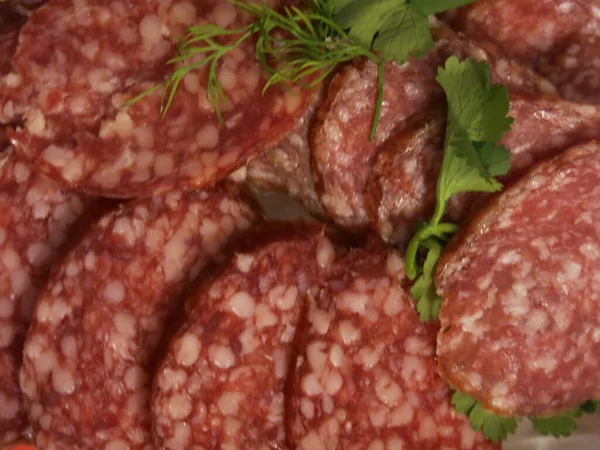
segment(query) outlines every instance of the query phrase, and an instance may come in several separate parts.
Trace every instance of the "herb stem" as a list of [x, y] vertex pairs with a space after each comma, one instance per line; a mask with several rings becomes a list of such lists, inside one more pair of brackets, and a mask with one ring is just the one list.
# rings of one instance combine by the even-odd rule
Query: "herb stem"
[[375, 111], [371, 130], [369, 138], [372, 141], [375, 137], [375, 136], [380, 119], [381, 115], [381, 110], [383, 99], [385, 61], [379, 61], [378, 66], [377, 98], [375, 104]]

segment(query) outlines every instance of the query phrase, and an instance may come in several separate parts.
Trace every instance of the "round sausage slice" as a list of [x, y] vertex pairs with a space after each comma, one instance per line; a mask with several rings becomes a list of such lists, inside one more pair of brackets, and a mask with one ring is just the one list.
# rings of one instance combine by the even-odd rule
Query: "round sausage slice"
[[313, 165], [320, 200], [326, 213], [337, 224], [352, 231], [366, 231], [370, 222], [369, 212], [363, 195], [378, 154], [389, 139], [395, 135], [419, 126], [425, 120], [429, 120], [430, 109], [444, 102], [443, 91], [435, 79], [438, 68], [451, 54], [463, 59], [470, 57], [489, 63], [492, 69], [492, 82], [506, 84], [512, 94], [557, 97], [556, 90], [548, 80], [502, 55], [495, 46], [485, 43], [479, 44], [440, 25], [432, 29], [436, 40], [434, 48], [422, 59], [412, 59], [400, 66], [395, 63], [386, 63], [384, 73], [385, 82], [380, 122], [373, 140], [368, 140], [374, 117], [377, 91], [377, 65], [370, 61], [357, 60], [344, 68], [333, 79], [322, 106], [318, 109], [313, 131], [311, 144]]
[[0, 445], [9, 443], [20, 438], [26, 424], [26, 414], [22, 407], [21, 390], [19, 386], [18, 375], [21, 365], [23, 344], [32, 313], [34, 300], [47, 275], [48, 269], [69, 236], [70, 231], [91, 202], [79, 195], [65, 192], [54, 182], [33, 173], [27, 163], [17, 157], [10, 148], [0, 156]]
[[600, 40], [597, 33], [600, 23], [600, 16], [597, 11], [597, 3], [589, 0], [482, 0], [445, 15], [445, 19], [456, 29], [472, 35], [477, 39], [484, 39], [492, 41], [508, 54], [542, 73], [552, 81], [565, 99], [587, 103], [600, 103], [600, 72], [597, 61], [600, 56]]
[[[187, 74], [180, 84], [171, 106], [164, 116], [161, 111], [162, 89], [125, 108], [126, 103], [146, 90], [165, 81], [178, 66], [164, 64], [176, 54], [172, 43], [186, 34], [186, 26], [209, 23], [229, 29], [239, 29], [249, 24], [250, 17], [226, 0], [164, 1], [152, 0], [132, 3], [131, 8], [122, 2], [101, 3], [51, 0], [33, 14], [24, 28], [14, 63], [15, 70], [0, 82], [0, 122], [15, 123], [24, 120], [25, 126], [12, 134], [17, 150], [35, 162], [37, 169], [74, 189], [111, 197], [140, 197], [175, 189], [187, 191], [215, 184], [254, 156], [278, 143], [301, 120], [315, 93], [304, 89], [288, 89], [275, 86], [263, 94], [266, 78], [255, 54], [255, 40], [249, 39], [222, 57], [216, 67], [216, 77], [228, 101], [210, 100], [209, 65]], [[232, 43], [241, 36], [231, 35], [220, 43]], [[220, 121], [213, 102], [218, 101], [223, 116]]]
[[437, 325], [421, 323], [405, 288], [406, 281], [402, 257], [375, 244], [366, 250], [355, 250], [333, 266], [319, 297], [311, 306], [303, 336], [288, 403], [288, 427], [292, 448], [300, 450], [355, 449], [386, 450], [417, 449], [435, 450], [440, 449], [483, 450], [501, 447], [485, 442], [481, 433], [475, 433], [466, 417], [455, 412], [450, 400], [451, 392], [448, 386], [437, 374], [434, 356]]
[[179, 305], [183, 291], [204, 266], [219, 257], [221, 246], [254, 221], [254, 215], [246, 204], [231, 195], [216, 192], [187, 194], [173, 193], [130, 203], [104, 216], [51, 272], [50, 278], [37, 300], [32, 324], [25, 344], [20, 382], [33, 430], [34, 443], [41, 449], [73, 448], [101, 450], [152, 449], [150, 419], [150, 387], [153, 359], [164, 330]]
[[186, 320], [171, 341], [165, 358], [160, 364], [155, 381], [152, 408], [157, 444], [161, 449], [180, 450], [192, 448], [221, 449], [285, 449], [284, 412], [284, 389], [295, 331], [304, 310], [306, 294], [318, 287], [320, 272], [330, 264], [334, 256], [333, 247], [323, 235], [323, 226], [298, 223], [282, 223], [260, 229], [243, 238], [247, 245], [235, 247], [234, 256], [221, 271], [201, 287], [191, 300]]
[[437, 350], [440, 374], [454, 387], [478, 399], [487, 408], [506, 415], [527, 416], [543, 415], [569, 409], [588, 400], [600, 398], [600, 280], [600, 143], [592, 142], [570, 149], [557, 158], [543, 163], [523, 177], [519, 182], [491, 201], [451, 243], [439, 262], [436, 283], [443, 302], [440, 317], [442, 328], [439, 334]]

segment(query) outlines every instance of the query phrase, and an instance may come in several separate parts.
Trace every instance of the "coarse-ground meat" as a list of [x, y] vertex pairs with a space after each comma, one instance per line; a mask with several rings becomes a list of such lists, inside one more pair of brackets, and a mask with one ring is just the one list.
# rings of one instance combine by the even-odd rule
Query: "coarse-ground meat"
[[462, 229], [445, 251], [438, 265], [436, 280], [438, 291], [443, 300], [440, 317], [442, 329], [438, 337], [438, 370], [452, 386], [476, 398], [487, 408], [502, 414], [519, 416], [542, 415], [570, 409], [587, 400], [600, 396], [600, 295], [599, 269], [600, 253], [600, 144], [593, 141], [570, 149], [556, 158], [542, 163], [489, 203], [468, 226]]

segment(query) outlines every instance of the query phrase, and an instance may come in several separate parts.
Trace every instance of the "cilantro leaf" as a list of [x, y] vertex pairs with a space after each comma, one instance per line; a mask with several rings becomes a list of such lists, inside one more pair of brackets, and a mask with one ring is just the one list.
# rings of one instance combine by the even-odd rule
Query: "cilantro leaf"
[[373, 44], [373, 49], [381, 52], [384, 57], [388, 56], [393, 59], [399, 62], [403, 62], [407, 60], [410, 55], [417, 58], [424, 57], [429, 49], [434, 46], [434, 42], [427, 19], [423, 15], [417, 11], [405, 5], [398, 8], [385, 20]]
[[485, 438], [491, 442], [496, 443], [507, 438], [509, 434], [514, 434], [518, 426], [519, 422], [519, 418], [500, 416], [484, 409], [482, 405], [474, 398], [462, 392], [456, 391], [452, 397], [452, 402], [457, 412], [466, 414], [470, 421], [474, 431], [482, 431]]
[[505, 86], [499, 85], [491, 85], [491, 68], [486, 62], [476, 62], [472, 57], [460, 62], [455, 55], [446, 60], [445, 67], [439, 67], [436, 80], [445, 91], [448, 103], [449, 132], [458, 127], [466, 131], [469, 139], [475, 141], [496, 142], [502, 138], [503, 134], [510, 130], [514, 119], [507, 117], [509, 110], [508, 92]]
[[548, 417], [539, 418], [537, 417], [530, 417], [534, 430], [545, 436], [552, 434], [555, 438], [564, 437], [569, 437], [573, 431], [577, 430], [577, 425], [573, 417], [567, 413]]
[[438, 180], [436, 208], [432, 222], [437, 223], [443, 215], [448, 200], [454, 195], [464, 192], [495, 192], [503, 187], [494, 177], [505, 174], [509, 170], [510, 152], [504, 147], [496, 144], [511, 127], [514, 120], [507, 116], [509, 109], [508, 93], [505, 86], [491, 85], [490, 68], [486, 63], [478, 63], [470, 57], [461, 62], [457, 57], [453, 56], [446, 61], [445, 67], [440, 67], [436, 79], [446, 93], [448, 104], [448, 123], [446, 133], [444, 157]]
[[503, 186], [493, 176], [505, 174], [509, 167], [508, 162], [511, 154], [506, 148], [492, 144], [476, 143], [469, 140], [465, 132], [461, 129], [457, 129], [448, 139], [441, 170], [438, 179], [438, 195], [437, 200], [444, 209], [448, 200], [454, 195], [464, 192], [494, 192], [500, 190]]
[[334, 19], [341, 28], [348, 30], [350, 38], [367, 47], [379, 51], [386, 60], [393, 60], [399, 63], [405, 62], [411, 54], [416, 57], [422, 57], [434, 44], [426, 15], [411, 7], [403, 0], [381, 0], [375, 1], [353, 0], [336, 0], [334, 7], [335, 14]]
[[555, 438], [564, 437], [569, 437], [573, 431], [577, 430], [577, 424], [575, 419], [581, 417], [584, 413], [591, 414], [597, 410], [598, 403], [594, 401], [588, 401], [570, 411], [560, 414], [548, 417], [530, 417], [534, 430], [545, 436], [552, 434]]
[[408, 0], [409, 5], [416, 10], [426, 15], [431, 15], [451, 10], [474, 2], [477, 0]]

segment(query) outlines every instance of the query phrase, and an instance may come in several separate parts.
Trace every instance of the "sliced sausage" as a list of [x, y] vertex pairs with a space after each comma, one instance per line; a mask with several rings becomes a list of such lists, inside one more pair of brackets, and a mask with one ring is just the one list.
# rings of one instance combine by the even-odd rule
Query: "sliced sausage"
[[600, 25], [597, 2], [588, 0], [482, 0], [444, 16], [451, 26], [474, 36], [492, 41], [507, 53], [539, 71], [553, 82], [564, 97], [569, 100], [590, 103], [600, 103], [600, 70], [598, 63], [600, 56], [600, 41], [596, 33]]
[[298, 223], [283, 223], [255, 231], [243, 239], [248, 244], [236, 248], [233, 257], [222, 271], [201, 288], [191, 301], [187, 319], [170, 343], [166, 357], [160, 364], [155, 383], [152, 410], [158, 447], [172, 450], [194, 448], [221, 449], [280, 449], [285, 447], [284, 413], [284, 389], [295, 331], [304, 310], [306, 294], [317, 287], [321, 271], [329, 266], [334, 256], [333, 246], [323, 235], [323, 226]]
[[74, 224], [91, 202], [83, 197], [65, 192], [53, 182], [33, 173], [28, 165], [17, 157], [9, 148], [0, 157], [0, 355], [0, 445], [9, 443], [20, 438], [26, 424], [26, 416], [22, 406], [21, 392], [18, 379], [26, 331], [31, 319], [34, 301], [38, 291], [46, 278], [49, 267], [56, 257], [60, 247], [66, 240]]
[[[223, 124], [219, 123], [215, 109], [207, 97], [208, 66], [188, 74], [182, 82], [170, 108], [164, 117], [161, 112], [162, 89], [127, 107], [122, 106], [129, 100], [168, 77], [168, 71], [178, 68], [164, 63], [175, 54], [172, 42], [183, 35], [187, 26], [198, 23], [211, 23], [231, 29], [241, 28], [249, 23], [250, 17], [226, 0], [174, 2], [154, 0], [134, 3], [129, 7], [121, 2], [103, 3], [52, 0], [32, 14], [22, 32], [20, 45], [14, 61], [15, 71], [4, 78], [0, 91], [0, 121], [11, 122], [25, 121], [25, 127], [12, 133], [17, 150], [35, 162], [37, 169], [73, 188], [105, 196], [120, 197], [145, 196], [173, 189], [192, 190], [216, 183], [254, 156], [276, 144], [294, 127], [311, 103], [313, 93], [303, 89], [284, 90], [277, 86], [262, 94], [266, 80], [260, 64], [255, 57], [254, 40], [249, 40], [224, 56], [217, 66], [217, 76], [229, 101], [221, 105]], [[239, 36], [228, 36], [228, 40], [236, 40]]]
[[486, 61], [491, 65], [493, 83], [506, 83], [510, 92], [523, 95], [542, 95], [550, 97], [556, 96], [556, 91], [550, 82], [531, 71], [505, 58], [493, 45], [476, 43], [471, 40], [453, 33], [445, 27], [440, 26], [433, 29], [436, 39], [435, 47], [422, 59], [413, 59], [401, 66], [391, 62], [385, 65], [385, 82], [380, 122], [374, 140], [369, 142], [369, 135], [375, 112], [377, 88], [377, 66], [371, 61], [359, 60], [343, 69], [333, 80], [323, 105], [318, 111], [312, 138], [312, 155], [319, 196], [326, 213], [338, 224], [346, 228], [361, 231], [368, 227], [369, 217], [362, 194], [381, 146], [393, 135], [416, 126], [426, 120], [431, 107], [443, 101], [443, 91], [435, 80], [438, 68], [451, 54], [463, 59], [470, 56], [479, 61]]
[[321, 88], [310, 107], [294, 129], [278, 144], [270, 150], [250, 162], [247, 167], [247, 176], [250, 181], [261, 188], [285, 193], [301, 202], [309, 212], [318, 217], [324, 217], [324, 212], [317, 195], [315, 181], [311, 166], [311, 151], [309, 145], [309, 137], [315, 118], [316, 110], [323, 100], [325, 89]]
[[598, 280], [600, 253], [600, 143], [591, 142], [571, 149], [555, 159], [543, 163], [528, 173], [516, 184], [491, 201], [451, 243], [439, 262], [436, 280], [438, 291], [443, 300], [440, 317], [442, 328], [438, 337], [437, 353], [440, 373], [450, 384], [480, 400], [485, 407], [503, 414], [520, 416], [543, 415], [565, 410], [600, 396], [600, 362], [597, 357], [600, 351], [600, 284]]
[[50, 278], [37, 300], [32, 324], [26, 340], [20, 381], [33, 430], [34, 442], [39, 448], [50, 449], [70, 448], [115, 450], [152, 449], [150, 418], [150, 386], [153, 357], [164, 330], [179, 305], [183, 290], [205, 265], [219, 257], [221, 247], [254, 220], [254, 215], [246, 204], [230, 194], [197, 192], [192, 194], [172, 193], [130, 203], [104, 216], [52, 271]]
[[451, 392], [448, 386], [437, 374], [434, 356], [437, 325], [421, 323], [404, 285], [406, 280], [402, 258], [396, 253], [378, 246], [365, 250], [355, 250], [333, 266], [319, 298], [312, 304], [304, 334], [304, 342], [297, 361], [288, 407], [288, 427], [293, 446], [296, 450], [363, 449], [397, 450], [402, 449], [468, 449], [479, 450], [500, 448], [484, 441], [482, 434], [474, 432], [467, 418], [456, 412], [450, 402]]
[[[437, 180], [443, 157], [443, 144], [445, 128], [442, 112], [431, 112], [432, 119], [419, 127], [397, 134], [384, 145], [375, 162], [365, 193], [365, 199], [374, 230], [386, 240], [402, 246], [407, 244], [418, 222], [430, 218], [435, 206]], [[515, 119], [512, 129], [501, 141], [511, 152], [511, 167], [509, 173], [500, 179], [506, 186], [515, 181], [536, 162], [556, 155], [571, 146], [600, 136], [600, 109], [595, 105], [586, 105], [541, 97], [511, 95], [509, 115]], [[447, 210], [448, 219], [460, 222], [477, 210], [481, 203], [489, 195], [483, 194], [462, 194], [450, 200]]]

